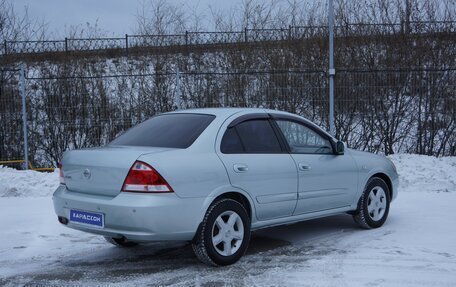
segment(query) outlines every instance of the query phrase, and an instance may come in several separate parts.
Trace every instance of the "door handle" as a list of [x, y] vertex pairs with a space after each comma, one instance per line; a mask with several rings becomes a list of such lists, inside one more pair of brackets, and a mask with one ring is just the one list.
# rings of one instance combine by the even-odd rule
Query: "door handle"
[[238, 173], [247, 172], [248, 170], [248, 166], [244, 164], [234, 164], [233, 167], [234, 171]]
[[298, 166], [299, 170], [304, 171], [310, 170], [311, 168], [312, 167], [308, 164], [303, 163], [299, 163]]

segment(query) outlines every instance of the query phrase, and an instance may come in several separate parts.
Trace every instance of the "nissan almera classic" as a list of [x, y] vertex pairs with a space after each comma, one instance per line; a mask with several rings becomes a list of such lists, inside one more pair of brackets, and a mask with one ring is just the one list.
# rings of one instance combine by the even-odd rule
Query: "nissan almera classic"
[[71, 228], [104, 236], [111, 243], [121, 247], [130, 247], [142, 242], [179, 240], [191, 242], [197, 258], [208, 265], [229, 265], [239, 260], [248, 247], [251, 230], [349, 212], [362, 228], [377, 228], [383, 225], [388, 215], [391, 201], [397, 196], [398, 176], [394, 165], [386, 157], [349, 149], [313, 123], [297, 115], [273, 110], [257, 109], [220, 108], [210, 109], [182, 110], [158, 115], [132, 128], [106, 146], [65, 152], [63, 157], [60, 176], [61, 184], [52, 197], [59, 222]]

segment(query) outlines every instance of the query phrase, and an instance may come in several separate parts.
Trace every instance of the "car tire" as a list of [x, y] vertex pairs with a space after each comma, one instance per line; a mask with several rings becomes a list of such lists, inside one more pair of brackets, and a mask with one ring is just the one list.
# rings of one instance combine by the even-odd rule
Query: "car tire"
[[202, 262], [208, 265], [215, 266], [224, 266], [232, 264], [238, 261], [244, 254], [248, 246], [250, 238], [250, 219], [248, 214], [243, 205], [236, 201], [231, 199], [221, 199], [212, 204], [207, 211], [203, 220], [192, 243], [193, 250], [197, 258]]
[[118, 238], [104, 237], [106, 241], [116, 246], [126, 248], [134, 247], [138, 245], [138, 243], [131, 241], [129, 241], [123, 237], [122, 238]]
[[353, 216], [354, 220], [358, 223], [361, 228], [368, 229], [377, 228], [382, 226], [386, 220], [388, 216], [390, 205], [390, 191], [388, 186], [382, 178], [373, 177], [368, 181], [358, 204], [358, 208], [356, 212]]

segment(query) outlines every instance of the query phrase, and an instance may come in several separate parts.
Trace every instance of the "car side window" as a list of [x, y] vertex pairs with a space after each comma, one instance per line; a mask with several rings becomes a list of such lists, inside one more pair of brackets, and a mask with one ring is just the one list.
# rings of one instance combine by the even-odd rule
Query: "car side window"
[[224, 153], [281, 153], [282, 151], [280, 144], [274, 131], [270, 123], [267, 119], [250, 120], [242, 122], [234, 127], [228, 128], [222, 139], [221, 150]]
[[234, 126], [230, 128], [228, 128], [224, 135], [222, 139], [221, 148], [221, 152], [227, 154], [235, 154], [244, 153], [244, 147], [243, 147], [238, 134]]
[[312, 129], [302, 124], [293, 121], [285, 120], [276, 120], [276, 121], [284, 136], [291, 150], [291, 153], [316, 154], [328, 154], [333, 153], [332, 145], [329, 140], [325, 138]]

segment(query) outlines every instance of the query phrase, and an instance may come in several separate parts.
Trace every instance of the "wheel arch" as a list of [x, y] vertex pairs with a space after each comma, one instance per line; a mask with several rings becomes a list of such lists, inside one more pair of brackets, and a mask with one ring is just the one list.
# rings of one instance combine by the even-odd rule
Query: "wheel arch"
[[388, 175], [384, 173], [380, 172], [373, 174], [369, 179], [376, 177], [381, 179], [387, 184], [389, 191], [390, 201], [393, 197], [393, 187], [392, 182]]
[[249, 200], [244, 194], [237, 192], [231, 191], [233, 192], [227, 192], [222, 194], [218, 196], [213, 200], [211, 204], [221, 199], [231, 199], [236, 201], [240, 203], [245, 208], [250, 219], [252, 220], [253, 214], [253, 210], [251, 204]]
[[356, 200], [353, 204], [352, 207], [355, 212], [359, 209], [359, 202], [368, 182], [373, 178], [378, 178], [384, 181], [386, 184], [389, 190], [390, 199], [391, 201], [394, 197], [393, 196], [395, 191], [394, 189], [394, 185], [392, 179], [386, 173], [381, 170], [376, 169], [378, 170], [372, 171], [362, 180], [362, 181], [359, 185], [358, 194], [357, 192]]
[[[210, 201], [205, 204], [205, 208], [204, 213], [205, 214], [209, 208], [213, 205], [213, 203], [221, 199], [231, 199], [236, 201], [240, 203], [246, 210], [252, 224], [255, 220], [255, 208], [253, 203], [249, 195], [241, 191], [235, 191], [234, 189], [230, 189], [223, 192], [219, 191], [218, 190], [217, 194], [212, 196]], [[198, 226], [194, 236], [191, 242], [195, 242], [197, 234], [200, 232], [202, 224], [202, 219], [198, 225]]]

